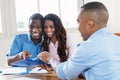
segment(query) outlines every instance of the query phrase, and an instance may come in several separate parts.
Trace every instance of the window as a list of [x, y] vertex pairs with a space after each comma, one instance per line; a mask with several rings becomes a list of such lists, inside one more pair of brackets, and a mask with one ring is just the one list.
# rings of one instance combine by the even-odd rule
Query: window
[[26, 31], [28, 28], [28, 22], [29, 18], [33, 13], [38, 12], [37, 2], [38, 4], [37, 0], [15, 0], [16, 12], [17, 28], [17, 31]]
[[52, 1], [48, 0], [39, 0], [39, 4], [40, 10], [39, 10], [41, 14], [45, 16], [46, 14], [51, 13], [56, 13], [54, 14], [59, 15], [59, 0], [50, 0]]
[[[76, 13], [78, 13], [77, 10], [78, 10], [77, 7], [77, 0], [15, 0], [16, 8], [16, 13], [17, 27], [17, 31], [20, 31], [27, 30], [28, 25], [26, 24], [28, 24], [28, 20], [30, 16], [31, 15], [36, 12], [38, 12], [42, 14], [44, 16], [49, 13], [54, 13], [60, 17], [66, 29], [67, 28], [73, 28], [77, 27], [77, 24], [76, 19], [78, 14]], [[26, 4], [27, 2], [27, 6]]]
[[68, 28], [73, 28], [77, 27], [77, 20], [76, 22], [77, 19], [78, 13], [77, 9], [78, 11], [77, 6], [77, 0], [60, 0], [60, 4], [61, 14], [61, 18], [65, 27]]
[[0, 15], [0, 33], [2, 33], [2, 29], [1, 18], [1, 13]]

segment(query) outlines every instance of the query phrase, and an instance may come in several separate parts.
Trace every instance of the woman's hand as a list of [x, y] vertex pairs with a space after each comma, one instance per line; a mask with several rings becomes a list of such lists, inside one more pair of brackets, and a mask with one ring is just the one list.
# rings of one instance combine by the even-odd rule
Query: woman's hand
[[40, 64], [39, 66], [44, 69], [48, 71], [48, 72], [53, 71], [53, 68], [50, 66], [45, 65], [47, 64]]
[[46, 51], [41, 52], [39, 55], [38, 53], [38, 58], [44, 62], [48, 63], [48, 58], [50, 57], [50, 53]]

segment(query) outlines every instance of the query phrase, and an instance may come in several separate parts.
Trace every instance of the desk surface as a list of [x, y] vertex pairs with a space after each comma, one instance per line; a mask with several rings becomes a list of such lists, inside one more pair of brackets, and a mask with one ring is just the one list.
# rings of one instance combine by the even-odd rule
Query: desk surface
[[[0, 74], [0, 80], [61, 80], [56, 76], [55, 72], [51, 72], [53, 73], [48, 73], [42, 74], [38, 73], [34, 73], [21, 75], [17, 76], [19, 75], [9, 75], [11, 74], [7, 75]], [[84, 80], [86, 79], [80, 78], [77, 80]]]
[[[28, 74], [19, 76], [15, 75], [4, 75], [0, 74], [0, 79], [3, 80], [61, 80], [55, 75], [57, 74], [41, 74], [35, 73], [37, 74]], [[84, 80], [86, 79], [80, 78], [77, 80]]]

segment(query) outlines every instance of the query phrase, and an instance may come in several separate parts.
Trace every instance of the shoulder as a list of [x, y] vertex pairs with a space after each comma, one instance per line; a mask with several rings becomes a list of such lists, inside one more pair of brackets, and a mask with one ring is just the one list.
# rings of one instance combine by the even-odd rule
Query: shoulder
[[27, 39], [29, 36], [29, 34], [16, 34], [14, 38], [15, 39], [19, 40], [23, 39]]
[[29, 35], [27, 34], [16, 34], [15, 36], [20, 37], [24, 37]]
[[28, 37], [28, 34], [16, 34], [15, 37], [23, 38], [24, 37]]

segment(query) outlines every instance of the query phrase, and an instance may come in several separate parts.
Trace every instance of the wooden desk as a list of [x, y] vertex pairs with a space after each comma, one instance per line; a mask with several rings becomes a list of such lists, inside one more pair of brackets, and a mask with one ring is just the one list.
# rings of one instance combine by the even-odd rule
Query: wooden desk
[[[16, 75], [6, 75], [0, 74], [0, 80], [61, 80], [56, 76], [55, 72], [53, 72], [51, 73], [42, 74], [36, 73], [30, 74], [18, 75], [20, 76]], [[77, 80], [84, 80], [86, 79], [80, 78]], [[1, 68], [0, 68], [1, 70], [3, 69]]]
[[[0, 80], [61, 80], [55, 75], [57, 74], [39, 74], [35, 73], [37, 74], [27, 74], [19, 76], [15, 75], [4, 75], [0, 74]], [[80, 78], [77, 80], [84, 80], [86, 79]]]
[[[33, 78], [45, 80], [61, 80], [55, 75], [57, 74], [54, 73], [50, 74], [32, 74], [24, 75], [24, 77], [28, 77]], [[77, 80], [84, 80], [86, 79], [80, 78]]]

